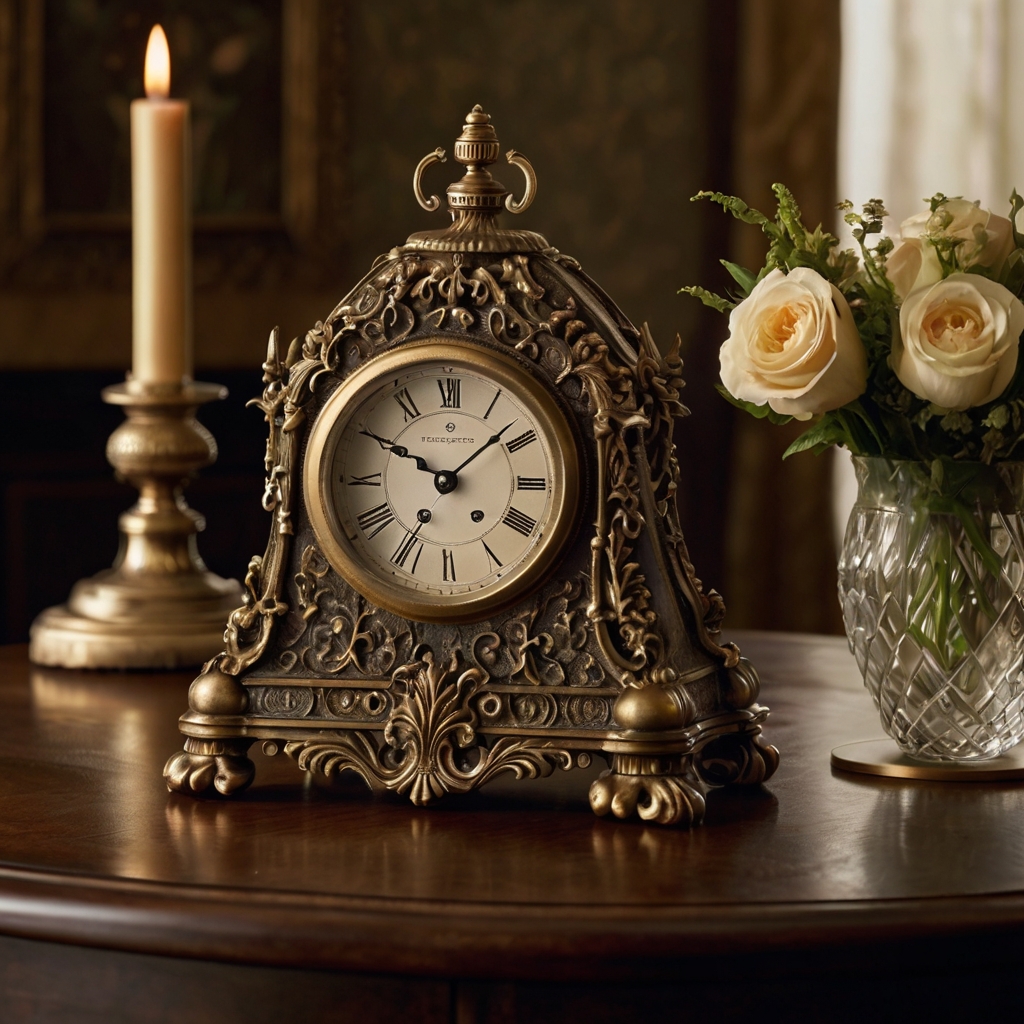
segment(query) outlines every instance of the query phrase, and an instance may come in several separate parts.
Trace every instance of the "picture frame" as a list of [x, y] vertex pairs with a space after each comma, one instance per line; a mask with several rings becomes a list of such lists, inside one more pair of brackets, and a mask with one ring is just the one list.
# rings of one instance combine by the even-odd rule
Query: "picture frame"
[[[273, 203], [237, 204], [235, 209], [198, 204], [194, 214], [197, 288], [238, 280], [238, 252], [245, 250], [248, 279], [288, 277], [300, 267], [308, 280], [331, 254], [344, 229], [343, 191], [344, 93], [330, 78], [329, 70], [344, 66], [343, 8], [323, 0], [237, 0], [236, 7], [257, 7], [274, 12], [273, 27], [280, 35], [270, 63], [279, 76], [276, 99], [280, 109], [280, 124], [263, 133], [274, 140], [272, 156], [260, 152], [261, 170], [277, 179]], [[47, 32], [47, 18], [53, 18], [58, 0], [0, 0], [0, 277], [21, 286], [61, 278], [92, 287], [123, 287], [130, 273], [130, 211], [125, 201], [127, 182], [121, 181], [119, 209], [76, 208], [47, 196], [47, 183], [54, 181], [54, 149], [47, 135], [47, 74], [54, 61], [54, 32]], [[249, 150], [226, 154], [238, 166], [251, 157]], [[85, 96], [82, 105], [109, 102], [109, 97]], [[128, 96], [117, 97], [127, 118]], [[190, 14], [200, 18], [203, 6], [196, 4]], [[119, 173], [128, 174], [126, 152]], [[134, 75], [141, 85], [141, 68]]]

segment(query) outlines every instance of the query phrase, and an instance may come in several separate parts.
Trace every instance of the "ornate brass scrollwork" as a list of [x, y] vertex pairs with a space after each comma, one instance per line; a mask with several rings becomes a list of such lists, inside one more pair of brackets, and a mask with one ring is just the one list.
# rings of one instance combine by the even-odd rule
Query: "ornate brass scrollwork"
[[521, 170], [526, 180], [526, 187], [522, 200], [516, 201], [510, 193], [505, 200], [505, 206], [508, 211], [514, 214], [521, 214], [531, 205], [536, 195], [537, 183], [536, 175], [530, 162], [523, 156], [513, 149], [507, 152], [506, 157], [509, 164]]
[[[187, 747], [168, 762], [165, 775], [170, 790], [236, 792], [253, 778], [247, 746], [259, 739], [295, 758], [303, 770], [356, 772], [373, 788], [407, 794], [417, 805], [476, 788], [500, 773], [533, 779], [604, 757], [611, 767], [589, 790], [594, 812], [667, 825], [699, 824], [710, 787], [760, 784], [773, 775], [780, 755], [760, 734], [769, 710], [758, 704], [758, 675], [734, 645], [721, 643], [722, 598], [696, 578], [683, 537], [676, 500], [681, 483], [672, 434], [685, 412], [679, 340], [662, 355], [647, 328], [635, 330], [613, 304], [580, 281], [580, 266], [531, 232], [497, 227], [500, 211], [523, 212], [534, 200], [537, 182], [530, 161], [510, 150], [506, 159], [525, 174], [526, 189], [518, 202], [486, 171], [502, 153], [491, 120], [478, 106], [469, 113], [451, 156], [467, 173], [448, 187], [449, 227], [418, 233], [375, 265], [359, 285], [284, 355], [276, 331], [270, 339], [260, 400], [269, 428], [265, 508], [276, 517], [266, 552], [251, 563], [244, 602], [228, 622], [225, 650], [191, 686], [189, 712], [181, 719]], [[308, 507], [298, 500], [303, 445], [331, 394], [370, 360], [439, 332], [514, 359], [552, 391], [579, 431], [565, 442], [585, 446], [586, 515], [553, 575], [508, 608], [485, 620], [421, 622], [381, 608], [334, 571], [310, 537]], [[421, 193], [423, 173], [446, 155], [440, 147], [421, 160], [413, 177], [416, 199], [427, 211], [439, 208], [439, 198]]]
[[427, 168], [435, 163], [444, 163], [447, 159], [445, 151], [441, 146], [422, 158], [417, 165], [413, 177], [413, 189], [415, 197], [420, 206], [429, 212], [437, 211], [441, 201], [436, 194], [426, 198], [422, 190], [421, 181], [423, 175]]

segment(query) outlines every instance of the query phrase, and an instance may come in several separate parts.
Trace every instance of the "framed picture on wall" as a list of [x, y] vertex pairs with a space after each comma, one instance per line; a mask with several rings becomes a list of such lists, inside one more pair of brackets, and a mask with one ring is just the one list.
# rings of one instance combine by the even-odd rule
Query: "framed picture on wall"
[[0, 0], [0, 198], [0, 217], [20, 241], [19, 255], [34, 251], [37, 259], [58, 255], [52, 243], [61, 238], [77, 243], [130, 230], [130, 102], [144, 94], [142, 77], [147, 38], [153, 23], [164, 25], [172, 54], [172, 95], [191, 102], [194, 226], [204, 245], [236, 247], [240, 232], [276, 260], [287, 249], [299, 254], [316, 246], [317, 226], [337, 217], [338, 205], [323, 201], [344, 162], [339, 160], [342, 92], [328, 84], [325, 69], [343, 64], [337, 5], [318, 0], [37, 0]]

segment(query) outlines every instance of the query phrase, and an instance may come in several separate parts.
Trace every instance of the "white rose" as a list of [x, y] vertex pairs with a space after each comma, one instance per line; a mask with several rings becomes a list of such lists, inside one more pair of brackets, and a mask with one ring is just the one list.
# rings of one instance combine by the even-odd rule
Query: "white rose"
[[[964, 199], [949, 199], [938, 207], [935, 212], [923, 211], [905, 220], [901, 226], [901, 239], [919, 239], [928, 247], [923, 235], [939, 235], [963, 240], [958, 249], [958, 254], [965, 268], [975, 264], [999, 271], [1003, 262], [1015, 248], [1011, 221]], [[984, 233], [984, 239], [979, 246], [978, 228]]]
[[894, 337], [890, 363], [901, 382], [917, 396], [944, 409], [963, 410], [992, 401], [1004, 391], [1016, 371], [1019, 338], [1024, 328], [1024, 305], [1007, 288], [980, 275], [956, 273], [927, 288], [911, 293], [900, 308], [900, 333]]
[[757, 284], [747, 298], [734, 308], [730, 316], [730, 335], [720, 350], [721, 378], [728, 392], [739, 399], [761, 405], [766, 402], [778, 413], [802, 419], [837, 408], [857, 398], [867, 387], [866, 355], [847, 302], [838, 289], [810, 268], [796, 268], [786, 275], [776, 268]]
[[942, 268], [935, 249], [927, 240], [917, 237], [910, 237], [901, 242], [890, 254], [885, 265], [885, 271], [892, 284], [901, 303], [913, 291], [933, 284], [942, 279]]
[[913, 215], [902, 222], [900, 226], [900, 236], [903, 240], [914, 238], [919, 238], [928, 232], [928, 223], [932, 216], [931, 210], [925, 210]]

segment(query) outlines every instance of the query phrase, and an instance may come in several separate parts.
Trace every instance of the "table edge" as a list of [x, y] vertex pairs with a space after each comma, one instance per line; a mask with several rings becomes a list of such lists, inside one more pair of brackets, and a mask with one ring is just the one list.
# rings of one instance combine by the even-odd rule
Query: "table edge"
[[1024, 892], [902, 899], [653, 906], [564, 905], [556, 909], [544, 904], [459, 903], [250, 890], [111, 879], [0, 866], [0, 935], [139, 953], [267, 966], [451, 977], [550, 980], [679, 980], [682, 970], [720, 959], [769, 952], [868, 950], [877, 958], [879, 943], [906, 944], [919, 940], [966, 939], [1012, 935], [1024, 943]]

